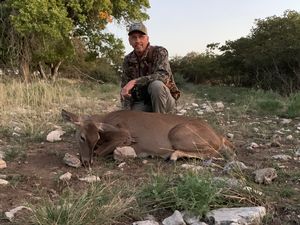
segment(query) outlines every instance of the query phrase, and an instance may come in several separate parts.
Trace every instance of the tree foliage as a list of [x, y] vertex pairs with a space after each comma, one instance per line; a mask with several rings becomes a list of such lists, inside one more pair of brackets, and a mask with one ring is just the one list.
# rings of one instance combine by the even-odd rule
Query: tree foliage
[[30, 79], [30, 69], [36, 67], [43, 73], [43, 66], [49, 66], [52, 72], [57, 75], [58, 68], [63, 61], [72, 59], [76, 51], [74, 49], [74, 38], [79, 38], [90, 53], [94, 58], [105, 57], [113, 64], [120, 64], [120, 59], [124, 53], [124, 47], [120, 39], [115, 38], [113, 34], [105, 33], [106, 26], [114, 20], [118, 23], [127, 23], [136, 20], [146, 20], [148, 16], [145, 11], [150, 7], [148, 0], [134, 0], [130, 1], [118, 0], [30, 0], [26, 1], [18, 0], [8, 0], [0, 2], [0, 18], [1, 22], [0, 27], [1, 34], [0, 47], [3, 51], [1, 55], [1, 64], [6, 66], [10, 65], [14, 67], [21, 64], [20, 68], [26, 81]]
[[256, 20], [256, 26], [252, 29], [250, 34], [246, 37], [241, 38], [235, 41], [228, 41], [224, 46], [219, 47], [223, 53], [219, 59], [226, 72], [232, 77], [236, 84], [246, 86], [254, 86], [266, 89], [270, 89], [278, 91], [284, 94], [288, 94], [300, 89], [300, 14], [294, 11], [286, 11], [282, 17], [274, 16]]
[[[225, 45], [221, 46], [217, 43], [208, 44], [206, 53], [199, 54], [195, 53], [190, 53], [183, 57], [179, 58], [174, 58], [171, 64], [175, 73], [179, 72], [190, 81], [197, 83], [201, 83], [206, 82], [213, 83], [221, 81], [227, 83], [233, 83], [237, 86], [242, 86], [253, 87], [277, 91], [283, 94], [290, 94], [300, 89], [300, 13], [293, 11], [287, 11], [281, 16], [273, 16], [262, 19], [256, 19], [255, 25], [247, 36], [233, 41], [226, 41]], [[217, 54], [213, 53], [216, 49], [220, 52]]]

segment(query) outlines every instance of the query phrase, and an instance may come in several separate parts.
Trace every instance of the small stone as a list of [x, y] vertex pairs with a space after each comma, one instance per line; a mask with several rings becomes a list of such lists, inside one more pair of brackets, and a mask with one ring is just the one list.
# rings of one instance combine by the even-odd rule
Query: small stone
[[6, 162], [2, 159], [0, 159], [0, 169], [3, 169], [7, 167], [7, 166]]
[[261, 224], [263, 218], [266, 214], [266, 208], [261, 206], [257, 207], [251, 207], [229, 208], [222, 208], [213, 210], [207, 213], [207, 217], [213, 217], [216, 225], [231, 224], [244, 224], [242, 225], [251, 224]]
[[68, 172], [64, 174], [59, 177], [60, 180], [65, 181], [69, 181], [71, 179], [72, 175], [70, 172]]
[[147, 220], [143, 221], [138, 221], [133, 223], [132, 225], [159, 225], [159, 223], [155, 221], [151, 220]]
[[201, 166], [197, 166], [189, 164], [182, 164], [181, 166], [182, 168], [190, 170], [195, 172], [203, 170], [203, 167]]
[[228, 137], [226, 138], [233, 139], [234, 135], [235, 134], [229, 133], [228, 132], [226, 136]]
[[125, 146], [121, 147], [118, 147], [114, 150], [113, 155], [114, 159], [117, 161], [121, 161], [131, 158], [136, 158], [137, 156], [135, 150], [130, 146]]
[[59, 129], [57, 130], [52, 131], [47, 135], [46, 140], [49, 142], [54, 142], [63, 140], [61, 138], [61, 137], [65, 132]]
[[258, 148], [259, 146], [257, 143], [253, 142], [250, 144], [251, 149], [252, 148]]
[[123, 168], [126, 164], [127, 163], [123, 162], [118, 165], [119, 168]]
[[280, 123], [284, 125], [284, 124], [288, 124], [292, 122], [292, 120], [290, 119], [284, 119], [286, 118], [282, 119]]
[[98, 181], [100, 181], [100, 178], [98, 176], [92, 175], [90, 176], [88, 176], [83, 178], [79, 178], [80, 181], [84, 181], [90, 183]]
[[3, 179], [0, 179], [0, 185], [8, 185], [9, 183], [9, 182]]
[[198, 107], [200, 106], [196, 103], [192, 103], [192, 106], [194, 107]]
[[223, 111], [224, 109], [224, 104], [221, 102], [216, 102], [215, 105], [217, 109], [215, 110], [219, 111]]
[[240, 171], [248, 169], [248, 168], [243, 162], [237, 161], [232, 161], [230, 162], [225, 165], [223, 170], [228, 173], [232, 171], [232, 170], [235, 171]]
[[175, 210], [175, 212], [169, 217], [163, 220], [162, 223], [164, 225], [186, 225], [186, 224], [183, 219], [183, 217], [179, 211]]
[[286, 138], [286, 139], [291, 141], [292, 139], [293, 141], [293, 136], [292, 135], [288, 135]]
[[20, 207], [17, 207], [7, 212], [5, 212], [5, 215], [9, 221], [12, 221], [14, 217], [15, 214], [19, 211], [23, 209], [28, 209], [26, 210], [32, 211], [32, 209], [28, 207], [22, 206], [18, 206]]
[[8, 176], [4, 174], [0, 174], [0, 179], [6, 179], [7, 177]]
[[254, 129], [253, 127], [254, 132], [256, 132], [256, 134], [259, 130], [259, 129], [255, 127]]
[[69, 166], [77, 168], [81, 166], [81, 164], [80, 159], [79, 159], [75, 156], [72, 155], [68, 153], [66, 153], [63, 159], [63, 160], [65, 163], [66, 164]]
[[273, 159], [287, 161], [287, 160], [291, 160], [293, 158], [291, 156], [283, 154], [280, 154], [272, 156]]
[[273, 179], [277, 178], [277, 173], [276, 169], [272, 168], [263, 168], [265, 169], [260, 169], [253, 172], [254, 175], [255, 173], [255, 182], [260, 184], [264, 183], [265, 184], [269, 184], [271, 183]]

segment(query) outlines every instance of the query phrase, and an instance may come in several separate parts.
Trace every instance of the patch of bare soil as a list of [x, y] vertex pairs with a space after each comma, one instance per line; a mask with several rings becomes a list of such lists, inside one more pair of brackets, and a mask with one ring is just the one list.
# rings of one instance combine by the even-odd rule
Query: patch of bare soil
[[[299, 158], [296, 157], [295, 151], [300, 148], [299, 139], [300, 134], [296, 133], [298, 124], [300, 124], [300, 119], [295, 119], [287, 124], [281, 124], [281, 118], [259, 118], [249, 115], [245, 116], [241, 115], [236, 118], [227, 119], [226, 115], [231, 112], [224, 112], [218, 116], [222, 124], [219, 130], [226, 130], [234, 135], [232, 140], [236, 147], [237, 156], [237, 160], [243, 162], [249, 167], [256, 169], [270, 167], [276, 168], [278, 172], [278, 178], [269, 185], [258, 185], [269, 197], [269, 217], [265, 224], [275, 225], [290, 224], [300, 224], [300, 173], [299, 169], [300, 163]], [[6, 175], [10, 184], [5, 186], [0, 186], [0, 224], [26, 224], [18, 222], [18, 218], [26, 216], [26, 212], [22, 212], [17, 214], [14, 222], [7, 221], [4, 217], [4, 212], [8, 211], [15, 207], [29, 203], [34, 204], [39, 202], [44, 198], [53, 198], [61, 193], [66, 188], [71, 187], [78, 190], [85, 188], [87, 184], [78, 180], [79, 177], [86, 176], [90, 172], [85, 168], [71, 168], [64, 164], [63, 157], [66, 153], [77, 154], [77, 144], [74, 137], [74, 133], [67, 133], [60, 142], [50, 143], [46, 142], [42, 143], [28, 143], [26, 146], [26, 156], [9, 161], [7, 161], [7, 168], [0, 170], [0, 175]], [[99, 175], [101, 179], [123, 179], [129, 182], [137, 183], [142, 182], [146, 175], [153, 169], [164, 171], [173, 171], [174, 167], [187, 162], [192, 163], [195, 161], [180, 161], [175, 165], [162, 159], [148, 159], [148, 163], [144, 164], [141, 159], [130, 160], [122, 169], [118, 167], [120, 163], [110, 159], [98, 159], [93, 167], [93, 173]], [[64, 183], [59, 180], [59, 176], [67, 172], [73, 173], [72, 179], [68, 183]], [[286, 154], [291, 156], [292, 158], [286, 161], [274, 159], [271, 157], [278, 154]], [[279, 145], [271, 145], [275, 135], [279, 136]], [[260, 146], [254, 148], [248, 148], [254, 142]], [[5, 146], [2, 141], [2, 150], [5, 151]], [[216, 172], [217, 176], [223, 172], [221, 170]], [[208, 114], [202, 116], [209, 120]], [[293, 135], [292, 139], [287, 138], [288, 135]], [[182, 108], [187, 107], [182, 104]]]

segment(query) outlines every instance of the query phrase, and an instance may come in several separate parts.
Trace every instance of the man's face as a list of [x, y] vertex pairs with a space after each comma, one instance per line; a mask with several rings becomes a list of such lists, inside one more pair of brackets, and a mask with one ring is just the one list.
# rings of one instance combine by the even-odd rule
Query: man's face
[[149, 42], [149, 37], [147, 35], [140, 32], [134, 32], [129, 35], [129, 41], [130, 45], [134, 48], [134, 51], [138, 54], [142, 54], [146, 49]]

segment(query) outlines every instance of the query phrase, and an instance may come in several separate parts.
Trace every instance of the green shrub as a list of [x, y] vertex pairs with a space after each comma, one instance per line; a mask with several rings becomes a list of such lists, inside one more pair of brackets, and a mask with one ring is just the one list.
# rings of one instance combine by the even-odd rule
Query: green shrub
[[217, 190], [212, 183], [210, 178], [206, 175], [202, 176], [196, 173], [186, 173], [181, 176], [176, 176], [172, 177], [163, 175], [157, 175], [152, 178], [142, 189], [138, 197], [140, 204], [146, 205], [150, 210], [157, 211], [163, 209], [181, 210], [185, 210], [200, 215], [204, 215], [208, 211], [210, 203], [214, 200]]
[[300, 93], [298, 93], [290, 97], [291, 101], [289, 102], [288, 107], [286, 113], [288, 117], [299, 117], [300, 115]]
[[267, 114], [272, 114], [277, 115], [282, 113], [284, 109], [284, 106], [282, 102], [278, 100], [274, 99], [267, 99], [263, 100], [258, 100], [257, 103], [257, 108], [260, 113]]

